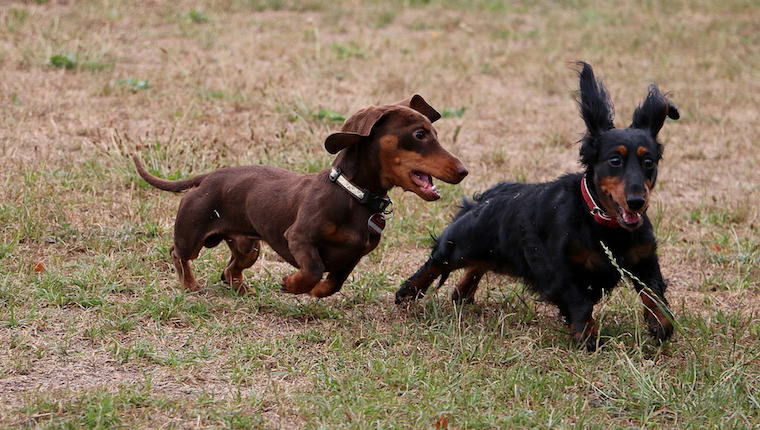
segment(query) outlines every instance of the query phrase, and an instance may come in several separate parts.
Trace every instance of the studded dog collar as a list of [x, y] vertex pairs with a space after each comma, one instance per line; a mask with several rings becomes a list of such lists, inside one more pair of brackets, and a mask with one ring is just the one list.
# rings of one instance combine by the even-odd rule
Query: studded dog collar
[[362, 204], [366, 206], [373, 212], [385, 215], [390, 215], [393, 210], [393, 203], [389, 198], [376, 195], [363, 188], [359, 187], [348, 180], [342, 173], [340, 168], [333, 167], [328, 178], [339, 185]]

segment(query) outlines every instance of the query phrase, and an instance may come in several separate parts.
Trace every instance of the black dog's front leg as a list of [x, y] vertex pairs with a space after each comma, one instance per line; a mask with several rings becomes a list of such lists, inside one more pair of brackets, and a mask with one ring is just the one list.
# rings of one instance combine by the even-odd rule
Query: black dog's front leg
[[442, 274], [442, 270], [439, 263], [430, 258], [417, 272], [404, 282], [400, 288], [396, 293], [395, 298], [395, 303], [400, 304], [406, 299], [416, 300], [423, 297], [430, 285], [436, 278]]
[[631, 272], [638, 280], [634, 279], [632, 280], [636, 290], [639, 294], [644, 307], [644, 314], [650, 334], [660, 342], [667, 340], [672, 334], [674, 329], [673, 324], [673, 317], [668, 307], [668, 303], [664, 296], [666, 285], [662, 277], [659, 265], [656, 258], [645, 260], [631, 270]]

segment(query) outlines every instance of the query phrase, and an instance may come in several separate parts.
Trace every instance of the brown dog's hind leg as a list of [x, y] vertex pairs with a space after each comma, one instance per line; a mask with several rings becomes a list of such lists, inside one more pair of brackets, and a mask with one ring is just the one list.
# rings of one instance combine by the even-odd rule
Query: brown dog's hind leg
[[193, 274], [188, 260], [181, 259], [178, 254], [174, 245], [172, 245], [170, 249], [170, 254], [181, 283], [185, 291], [192, 292], [203, 292], [203, 289], [196, 280]]
[[486, 271], [482, 266], [474, 266], [466, 269], [464, 275], [460, 280], [452, 293], [451, 300], [457, 303], [473, 303], [473, 297], [478, 287], [479, 282]]
[[228, 284], [240, 294], [245, 293], [249, 291], [248, 287], [244, 280], [243, 270], [252, 266], [258, 258], [260, 253], [260, 245], [259, 240], [244, 236], [237, 236], [224, 239], [232, 253], [229, 261], [222, 274], [222, 281]]

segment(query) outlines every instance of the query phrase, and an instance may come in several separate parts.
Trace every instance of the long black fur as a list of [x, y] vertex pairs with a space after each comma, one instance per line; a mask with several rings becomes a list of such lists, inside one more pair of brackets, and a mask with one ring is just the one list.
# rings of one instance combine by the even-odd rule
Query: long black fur
[[[557, 306], [569, 325], [574, 341], [592, 351], [597, 347], [597, 327], [592, 315], [594, 305], [620, 282], [621, 276], [605, 254], [600, 243], [605, 243], [621, 265], [643, 281], [646, 286], [634, 284], [642, 296], [649, 330], [660, 342], [672, 335], [671, 317], [664, 294], [666, 286], [661, 274], [656, 251], [656, 241], [651, 223], [645, 213], [650, 192], [656, 180], [657, 168], [663, 149], [656, 137], [667, 117], [678, 119], [677, 108], [652, 85], [644, 102], [635, 112], [630, 128], [619, 130], [613, 126], [613, 108], [603, 84], [596, 80], [590, 65], [579, 62], [580, 97], [579, 106], [588, 131], [581, 142], [580, 158], [584, 173], [569, 174], [550, 182], [529, 184], [502, 182], [469, 200], [464, 199], [462, 207], [452, 222], [436, 239], [429, 259], [396, 293], [396, 302], [422, 297], [431, 283], [440, 275], [442, 285], [450, 273], [458, 269], [465, 269], [465, 274], [453, 291], [452, 300], [471, 302], [481, 276], [489, 270], [522, 278], [531, 290]], [[612, 228], [596, 221], [581, 193], [581, 182], [585, 173], [593, 197], [616, 214], [620, 227]]]

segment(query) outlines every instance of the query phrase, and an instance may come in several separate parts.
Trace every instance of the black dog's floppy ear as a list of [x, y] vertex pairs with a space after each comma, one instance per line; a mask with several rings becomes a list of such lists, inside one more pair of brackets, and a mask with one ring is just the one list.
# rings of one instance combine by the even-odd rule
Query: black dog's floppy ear
[[424, 98], [418, 94], [416, 94], [409, 98], [394, 104], [408, 107], [422, 114], [428, 118], [431, 122], [431, 123], [436, 121], [441, 118], [440, 112], [438, 112], [424, 100]]
[[591, 136], [597, 136], [603, 132], [613, 128], [614, 109], [609, 99], [609, 96], [602, 82], [596, 80], [591, 66], [584, 62], [577, 62], [583, 69], [579, 72], [580, 88], [580, 105], [582, 116], [586, 125], [587, 129]]
[[327, 137], [324, 145], [326, 150], [330, 153], [335, 154], [347, 147], [360, 142], [368, 137], [357, 133], [343, 132], [337, 132], [339, 133], [334, 133]]
[[633, 115], [633, 120], [630, 128], [636, 128], [648, 131], [652, 138], [656, 138], [667, 117], [676, 120], [680, 118], [680, 114], [676, 106], [661, 93], [655, 84], [651, 84], [646, 98], [641, 106], [637, 107]]

